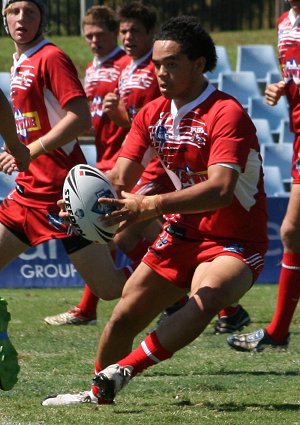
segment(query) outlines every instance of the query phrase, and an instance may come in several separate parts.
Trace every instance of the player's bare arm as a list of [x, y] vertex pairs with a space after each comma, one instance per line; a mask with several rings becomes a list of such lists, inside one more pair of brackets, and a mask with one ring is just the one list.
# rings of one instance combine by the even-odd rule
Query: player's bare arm
[[5, 143], [3, 147], [3, 152], [0, 156], [0, 170], [5, 173], [10, 174], [14, 171], [24, 171], [28, 168], [30, 161], [30, 154], [29, 150], [18, 138], [16, 132], [15, 123], [12, 111], [8, 101], [3, 93], [0, 89], [1, 118], [0, 125], [0, 132], [4, 139]]
[[118, 209], [102, 219], [109, 226], [119, 223], [123, 223], [119, 231], [123, 229], [132, 222], [138, 222], [143, 221], [160, 216], [163, 214], [180, 213], [188, 214], [214, 210], [225, 207], [231, 204], [239, 173], [231, 168], [222, 166], [217, 164], [209, 167], [207, 180], [185, 189], [170, 193], [151, 196], [134, 195], [123, 191], [121, 193], [123, 199], [116, 199], [100, 198], [99, 202], [110, 204]]
[[64, 108], [67, 114], [46, 134], [43, 137], [30, 144], [29, 148], [33, 159], [42, 154], [46, 154], [64, 145], [77, 138], [81, 134], [86, 131], [88, 131], [91, 126], [91, 117], [87, 99], [83, 97], [76, 97], [67, 103]]

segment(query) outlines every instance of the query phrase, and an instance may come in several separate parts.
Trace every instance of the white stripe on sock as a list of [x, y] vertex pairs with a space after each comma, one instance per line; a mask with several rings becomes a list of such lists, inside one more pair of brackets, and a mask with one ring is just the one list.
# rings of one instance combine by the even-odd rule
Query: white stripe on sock
[[294, 266], [288, 265], [284, 263], [282, 263], [282, 267], [290, 270], [296, 270], [300, 271], [300, 267], [298, 266]]
[[156, 363], [159, 363], [160, 362], [160, 358], [159, 360], [156, 356], [155, 357], [149, 349], [144, 340], [141, 344], [142, 348], [147, 356], [153, 361]]

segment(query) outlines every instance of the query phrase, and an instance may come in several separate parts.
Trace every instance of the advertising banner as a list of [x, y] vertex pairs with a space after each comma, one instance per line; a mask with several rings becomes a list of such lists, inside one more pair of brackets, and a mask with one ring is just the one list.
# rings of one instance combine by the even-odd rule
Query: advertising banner
[[282, 244], [280, 238], [280, 227], [286, 211], [289, 197], [267, 197], [268, 207], [268, 211], [269, 217], [268, 222], [268, 226], [269, 248], [265, 257], [265, 266], [263, 271], [260, 275], [258, 279], [257, 283], [278, 283], [281, 262], [282, 258], [283, 250]]

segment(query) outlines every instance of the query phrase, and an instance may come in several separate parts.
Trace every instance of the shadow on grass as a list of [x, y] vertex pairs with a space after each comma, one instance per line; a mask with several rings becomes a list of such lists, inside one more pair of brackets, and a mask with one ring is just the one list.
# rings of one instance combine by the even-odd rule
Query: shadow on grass
[[[259, 371], [237, 370], [233, 371], [227, 370], [229, 371], [220, 370], [222, 371], [208, 372], [198, 372], [196, 373], [194, 372], [190, 375], [194, 377], [200, 376], [198, 377], [205, 376], [225, 376], [240, 375], [263, 376], [269, 376], [288, 377], [290, 376], [295, 377], [300, 376], [300, 371], [263, 371]], [[178, 373], [167, 373], [163, 372], [152, 374], [148, 372], [145, 376], [150, 377], [175, 377], [182, 376], [182, 372]]]
[[289, 403], [283, 404], [261, 404], [255, 403], [251, 404], [239, 403], [241, 404], [230, 403], [226, 403], [219, 405], [212, 403], [204, 403], [203, 406], [209, 409], [215, 410], [223, 412], [244, 411], [246, 409], [253, 410], [257, 410], [257, 409], [269, 411], [300, 411], [300, 404], [293, 404]]
[[[248, 403], [250, 404], [242, 403], [226, 403], [222, 404], [208, 403], [204, 403], [200, 405], [192, 402], [188, 399], [182, 400], [171, 404], [178, 407], [199, 407], [220, 412], [238, 412], [247, 410], [264, 411], [275, 411], [282, 412], [287, 411], [300, 412], [300, 404], [284, 403], [286, 404], [268, 404]], [[144, 413], [145, 409], [123, 409], [119, 408], [114, 410], [114, 414], [139, 414]]]
[[228, 375], [232, 376], [233, 375], [242, 375], [261, 376], [273, 376], [286, 377], [290, 376], [295, 377], [300, 376], [300, 371], [248, 371], [240, 371], [234, 370], [236, 371], [221, 371], [212, 373], [208, 373], [208, 375], [226, 376]]

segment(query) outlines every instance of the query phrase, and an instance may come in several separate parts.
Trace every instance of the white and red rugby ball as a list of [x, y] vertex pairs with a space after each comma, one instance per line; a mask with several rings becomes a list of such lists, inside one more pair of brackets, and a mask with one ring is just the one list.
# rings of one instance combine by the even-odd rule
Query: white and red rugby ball
[[63, 199], [65, 203], [65, 209], [69, 214], [69, 218], [73, 226], [81, 236], [89, 240], [103, 244], [108, 243], [113, 237], [119, 225], [107, 227], [101, 223], [100, 218], [106, 214], [109, 214], [116, 209], [110, 205], [98, 203], [99, 197], [110, 198], [117, 198], [117, 195], [112, 185], [105, 175], [98, 169], [89, 165], [83, 164], [78, 164], [70, 170], [65, 180], [63, 188]]

